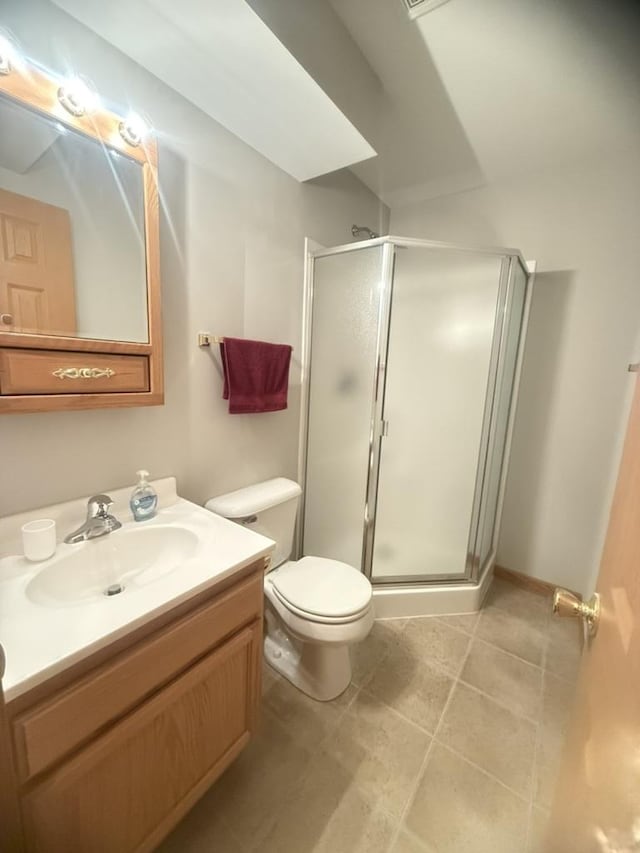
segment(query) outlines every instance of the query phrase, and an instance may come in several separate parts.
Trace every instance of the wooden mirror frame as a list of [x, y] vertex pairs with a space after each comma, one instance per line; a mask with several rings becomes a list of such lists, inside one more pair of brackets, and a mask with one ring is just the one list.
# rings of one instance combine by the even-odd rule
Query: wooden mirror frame
[[[143, 170], [147, 303], [148, 343], [143, 343], [4, 331], [0, 331], [0, 414], [159, 405], [164, 403], [160, 278], [159, 265], [159, 223], [157, 173], [157, 147], [154, 140], [145, 138], [138, 146], [128, 144], [119, 132], [123, 118], [100, 107], [81, 116], [73, 116], [59, 103], [58, 94], [62, 82], [27, 61], [10, 64], [8, 73], [0, 74], [0, 91], [16, 102], [66, 125], [138, 162]], [[73, 383], [73, 391], [68, 393], [69, 383]]]

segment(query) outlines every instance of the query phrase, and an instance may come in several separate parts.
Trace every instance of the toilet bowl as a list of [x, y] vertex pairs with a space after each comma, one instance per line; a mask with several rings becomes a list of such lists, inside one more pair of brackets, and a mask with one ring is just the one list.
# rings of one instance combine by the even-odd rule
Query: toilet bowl
[[301, 491], [299, 484], [284, 478], [277, 478], [210, 499], [205, 507], [224, 517], [248, 526], [277, 542], [272, 562], [264, 580], [266, 631], [264, 653], [269, 664], [303, 692], [315, 699], [325, 701], [335, 698], [347, 688], [351, 679], [350, 645], [365, 639], [373, 624], [372, 588], [367, 578], [353, 566], [327, 558], [306, 556], [296, 561], [290, 561], [297, 508]]

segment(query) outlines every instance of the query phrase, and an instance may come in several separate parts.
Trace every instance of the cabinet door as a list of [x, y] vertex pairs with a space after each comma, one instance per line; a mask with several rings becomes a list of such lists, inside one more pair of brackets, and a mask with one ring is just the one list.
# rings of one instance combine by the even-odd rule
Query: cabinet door
[[261, 647], [261, 625], [258, 621], [221, 646], [80, 753], [24, 797], [23, 804], [28, 850], [40, 853], [66, 853], [73, 850], [89, 850], [93, 853], [127, 853], [131, 851], [152, 850], [245, 745], [255, 722], [259, 698]]

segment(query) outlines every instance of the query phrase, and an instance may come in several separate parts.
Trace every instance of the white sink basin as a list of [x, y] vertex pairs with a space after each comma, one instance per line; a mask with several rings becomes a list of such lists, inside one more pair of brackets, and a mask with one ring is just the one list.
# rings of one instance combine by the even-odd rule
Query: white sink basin
[[199, 542], [198, 536], [190, 530], [176, 525], [156, 527], [127, 527], [99, 538], [67, 547], [64, 554], [54, 558], [35, 575], [26, 586], [26, 595], [33, 602], [46, 607], [72, 606], [102, 599], [106, 596], [119, 597], [163, 578], [177, 570], [196, 553]]
[[[77, 527], [86, 514], [87, 497], [0, 519], [0, 643], [5, 653], [6, 667], [1, 687], [8, 702], [43, 681], [184, 602], [209, 589], [273, 552], [274, 543], [257, 533], [225, 519], [176, 495], [176, 480], [170, 477], [152, 482], [159, 498], [159, 511], [154, 519], [137, 524], [129, 515], [130, 487], [108, 491], [114, 501], [113, 514], [122, 521], [123, 527], [101, 538], [73, 545], [60, 543], [54, 556], [43, 563], [30, 563], [22, 554], [20, 526], [36, 518], [54, 518], [61, 535]], [[105, 596], [106, 589], [120, 583], [124, 590], [112, 596]]]

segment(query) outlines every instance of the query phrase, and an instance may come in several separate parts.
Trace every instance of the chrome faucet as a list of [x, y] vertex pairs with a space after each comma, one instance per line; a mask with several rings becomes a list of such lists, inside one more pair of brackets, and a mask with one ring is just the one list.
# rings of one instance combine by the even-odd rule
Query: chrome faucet
[[123, 524], [108, 512], [113, 504], [111, 496], [100, 494], [91, 497], [88, 501], [87, 508], [87, 518], [83, 525], [65, 537], [64, 542], [68, 544], [74, 544], [106, 535], [120, 528]]

